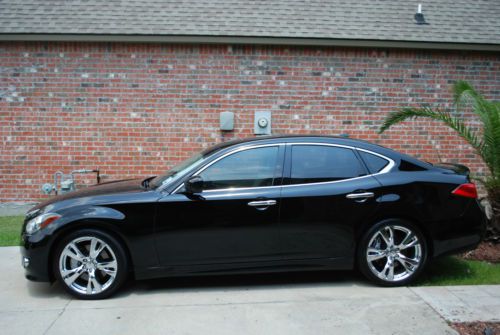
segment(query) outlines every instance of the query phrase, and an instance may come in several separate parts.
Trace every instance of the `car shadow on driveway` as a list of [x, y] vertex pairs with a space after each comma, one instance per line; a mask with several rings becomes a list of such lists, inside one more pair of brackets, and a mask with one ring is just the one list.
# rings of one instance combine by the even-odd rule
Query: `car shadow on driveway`
[[169, 292], [219, 291], [264, 289], [281, 288], [292, 288], [322, 286], [333, 286], [337, 287], [357, 285], [364, 286], [370, 285], [361, 275], [353, 271], [315, 271], [311, 272], [300, 272], [234, 275], [214, 275], [187, 277], [181, 277], [154, 279], [136, 281], [130, 279], [116, 295], [118, 297], [125, 297], [132, 294], [150, 294], [158, 293], [162, 291]]
[[26, 281], [27, 285], [28, 293], [32, 298], [40, 298], [42, 299], [56, 296], [62, 298], [67, 298], [69, 297], [62, 286], [58, 283], [35, 282], [31, 281]]
[[[210, 275], [186, 277], [177, 277], [141, 280], [129, 279], [121, 289], [113, 297], [118, 298], [125, 298], [131, 295], [141, 295], [178, 292], [185, 293], [199, 291], [220, 291], [283, 288], [293, 288], [323, 286], [333, 286], [337, 287], [357, 285], [364, 286], [370, 285], [361, 275], [354, 271], [315, 271], [311, 272], [300, 272], [233, 275]], [[71, 297], [58, 282], [52, 284], [33, 282], [27, 282], [28, 293], [32, 298], [41, 299], [56, 297], [66, 299]]]

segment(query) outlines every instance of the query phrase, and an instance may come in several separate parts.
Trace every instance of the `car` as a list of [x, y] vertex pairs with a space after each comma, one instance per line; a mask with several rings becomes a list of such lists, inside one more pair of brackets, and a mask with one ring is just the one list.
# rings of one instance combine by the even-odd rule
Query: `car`
[[477, 192], [466, 167], [458, 165], [434, 165], [369, 142], [347, 138], [326, 136], [271, 136], [226, 142], [197, 153], [162, 175], [104, 183], [54, 197], [27, 212], [23, 228], [21, 253], [26, 278], [35, 281], [59, 281], [70, 294], [82, 299], [109, 298], [132, 274], [137, 280], [160, 277], [315, 270], [341, 270], [358, 268], [367, 278], [382, 286], [406, 285], [417, 277], [431, 258], [476, 248], [485, 233], [486, 217], [477, 199]]

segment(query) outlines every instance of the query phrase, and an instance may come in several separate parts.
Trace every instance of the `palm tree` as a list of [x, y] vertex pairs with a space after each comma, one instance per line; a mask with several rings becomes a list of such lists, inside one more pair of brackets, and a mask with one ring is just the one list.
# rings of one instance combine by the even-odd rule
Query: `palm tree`
[[482, 124], [482, 129], [476, 130], [467, 125], [463, 119], [449, 111], [444, 109], [433, 109], [427, 106], [416, 108], [407, 107], [388, 115], [379, 130], [380, 134], [392, 126], [409, 119], [424, 117], [443, 122], [455, 131], [470, 144], [485, 163], [489, 171], [489, 175], [484, 178], [475, 178], [485, 186], [493, 214], [492, 219], [488, 225], [488, 239], [500, 241], [500, 102], [488, 101], [467, 82], [459, 81], [452, 86], [453, 102], [457, 113], [469, 107], [477, 116]]

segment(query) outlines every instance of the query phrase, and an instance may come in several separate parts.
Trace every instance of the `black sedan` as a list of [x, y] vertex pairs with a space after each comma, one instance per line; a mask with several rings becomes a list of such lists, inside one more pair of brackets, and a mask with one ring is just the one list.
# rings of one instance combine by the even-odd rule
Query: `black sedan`
[[476, 188], [469, 180], [467, 167], [451, 165], [432, 165], [380, 146], [357, 140], [322, 136], [288, 136], [259, 138], [223, 143], [195, 155], [161, 176], [107, 183], [55, 197], [27, 213], [22, 234], [22, 262], [28, 279], [38, 281], [59, 281], [71, 294], [84, 299], [107, 298], [120, 287], [131, 273], [138, 279], [173, 276], [358, 268], [369, 279], [383, 286], [405, 285], [416, 278], [430, 258], [475, 248], [481, 239], [485, 228], [485, 216], [477, 200]]

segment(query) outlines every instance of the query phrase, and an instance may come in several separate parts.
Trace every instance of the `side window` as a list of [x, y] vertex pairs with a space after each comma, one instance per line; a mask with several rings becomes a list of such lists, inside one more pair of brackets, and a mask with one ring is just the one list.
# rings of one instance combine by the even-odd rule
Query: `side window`
[[321, 182], [336, 181], [357, 177], [365, 174], [364, 169], [353, 150], [339, 147], [315, 145], [293, 145], [291, 159], [292, 163], [291, 172], [291, 184], [300, 184]]
[[266, 147], [251, 149], [240, 151], [223, 158], [210, 166], [199, 174], [204, 179], [204, 190], [232, 188], [253, 187], [272, 186], [276, 168], [279, 146], [273, 146], [271, 147]]
[[389, 164], [389, 161], [379, 156], [375, 155], [360, 150], [357, 152], [359, 152], [362, 158], [366, 164], [371, 173], [375, 173], [379, 172]]

